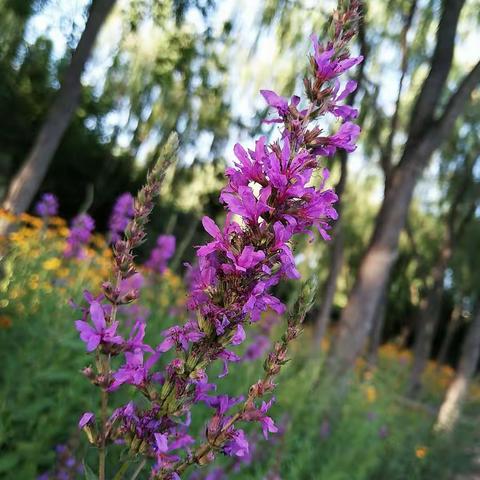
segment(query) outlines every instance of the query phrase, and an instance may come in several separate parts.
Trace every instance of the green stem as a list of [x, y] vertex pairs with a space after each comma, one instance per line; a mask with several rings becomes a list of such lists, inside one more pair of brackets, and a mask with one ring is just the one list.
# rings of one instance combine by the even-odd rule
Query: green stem
[[101, 437], [101, 442], [99, 450], [99, 480], [105, 480], [105, 470], [106, 448], [105, 446], [106, 442], [106, 434], [105, 429], [107, 413], [108, 403], [108, 393], [103, 388], [101, 391], [101, 422], [102, 426]]
[[[101, 441], [99, 449], [99, 480], [105, 480], [106, 441], [107, 432], [106, 431], [106, 426], [108, 410], [108, 393], [105, 388], [102, 388], [101, 393]], [[109, 355], [101, 356], [100, 371], [105, 377], [110, 375], [110, 353]], [[115, 321], [118, 308], [118, 303], [113, 303], [109, 322], [110, 326]], [[115, 284], [115, 288], [118, 289], [121, 283], [121, 275], [119, 271], [116, 277]]]
[[131, 480], [135, 480], [143, 469], [146, 463], [146, 458], [144, 458], [140, 463], [137, 468], [133, 474], [131, 478]]
[[124, 474], [127, 470], [130, 464], [129, 460], [125, 461], [115, 475], [113, 479], [114, 480], [120, 480], [122, 479]]

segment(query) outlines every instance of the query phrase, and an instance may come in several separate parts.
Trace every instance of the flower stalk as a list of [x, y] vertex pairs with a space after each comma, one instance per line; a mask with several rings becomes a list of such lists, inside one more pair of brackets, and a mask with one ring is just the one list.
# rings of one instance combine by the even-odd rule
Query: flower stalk
[[[130, 285], [135, 274], [134, 249], [145, 240], [145, 225], [153, 207], [153, 197], [157, 193], [169, 161], [154, 168], [134, 201], [134, 213], [123, 234], [114, 244], [114, 283], [104, 283], [101, 296], [85, 295], [90, 308], [84, 309], [84, 319], [77, 322], [77, 328], [89, 351], [97, 351], [101, 359], [96, 373], [87, 372], [91, 381], [102, 389], [102, 409], [99, 434], [93, 434], [94, 417], [91, 412], [83, 415], [80, 425], [99, 448], [103, 457], [109, 442], [120, 440], [125, 443], [130, 457], [153, 458], [152, 478], [176, 480], [191, 466], [213, 462], [216, 455], [223, 454], [241, 458], [249, 454], [249, 442], [239, 423], [258, 422], [265, 438], [279, 430], [268, 412], [274, 400], [257, 402], [275, 389], [274, 380], [287, 360], [288, 345], [298, 336], [315, 289], [308, 282], [287, 321], [284, 335], [273, 346], [264, 363], [264, 376], [250, 388], [246, 399], [212, 394], [217, 386], [209, 378], [211, 364], [224, 364], [220, 379], [229, 373], [228, 365], [243, 359], [233, 350], [246, 339], [249, 325], [258, 321], [265, 312], [272, 311], [279, 315], [285, 313], [285, 305], [273, 293], [274, 287], [285, 279], [300, 279], [292, 249], [292, 242], [300, 233], [312, 236], [315, 229], [326, 240], [331, 220], [338, 218], [334, 207], [337, 197], [331, 189], [324, 188], [329, 172], [323, 168], [321, 185], [315, 185], [313, 174], [319, 167], [319, 157], [333, 155], [338, 149], [353, 152], [360, 129], [351, 120], [357, 117], [357, 110], [342, 103], [356, 87], [355, 81], [340, 82], [339, 77], [363, 59], [351, 56], [347, 48], [356, 31], [360, 5], [357, 0], [344, 0], [331, 19], [327, 41], [321, 44], [316, 36], [312, 36], [313, 53], [310, 57], [310, 70], [304, 82], [305, 92], [304, 105], [298, 95], [287, 99], [269, 90], [262, 90], [261, 94], [276, 115], [266, 121], [279, 124], [280, 139], [269, 144], [265, 137], [258, 138], [252, 150], [237, 144], [234, 149], [236, 160], [233, 166], [226, 169], [227, 184], [219, 196], [227, 212], [225, 224], [220, 228], [212, 218], [204, 217], [201, 224], [212, 239], [197, 250], [197, 265], [189, 267], [190, 287], [188, 305], [191, 315], [187, 322], [167, 329], [160, 344], [154, 347], [144, 343], [145, 324], [137, 320], [127, 340], [118, 334], [117, 307], [137, 300], [140, 292]], [[108, 395], [125, 385], [134, 386], [145, 398], [148, 407], [141, 408], [132, 402], [117, 408], [107, 419]], [[205, 404], [214, 411], [206, 425], [204, 441], [196, 442], [189, 430], [191, 410], [199, 403]], [[150, 268], [161, 274], [175, 240], [164, 238], [156, 247]], [[338, 120], [341, 126], [331, 135], [321, 127], [318, 120], [327, 116]], [[113, 372], [110, 359], [123, 354], [126, 361]], [[155, 368], [161, 357], [169, 360], [160, 372]], [[229, 410], [240, 404], [238, 411], [230, 415]]]

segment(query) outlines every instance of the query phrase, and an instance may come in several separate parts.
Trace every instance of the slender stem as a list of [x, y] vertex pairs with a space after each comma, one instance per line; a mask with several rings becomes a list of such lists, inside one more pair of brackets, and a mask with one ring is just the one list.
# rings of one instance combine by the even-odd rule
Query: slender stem
[[147, 459], [145, 457], [140, 463], [135, 471], [131, 477], [131, 480], [135, 480], [143, 469], [146, 463]]
[[[99, 449], [99, 480], [105, 480], [106, 441], [107, 432], [106, 431], [106, 426], [108, 410], [108, 393], [106, 389], [102, 387], [101, 392], [101, 441]], [[106, 378], [110, 373], [110, 354], [103, 356], [100, 366], [101, 366], [101, 372]], [[118, 304], [113, 302], [109, 323], [111, 324], [115, 321], [118, 308]], [[118, 289], [121, 283], [121, 275], [119, 272], [116, 277], [115, 288]]]
[[108, 394], [106, 390], [102, 389], [101, 392], [101, 423], [102, 427], [101, 438], [101, 442], [99, 450], [99, 480], [105, 480], [105, 474], [106, 444], [106, 436], [105, 427], [107, 415], [108, 401]]
[[114, 480], [120, 480], [122, 479], [124, 474], [127, 470], [130, 464], [130, 463], [127, 459], [121, 466], [115, 475], [113, 479]]

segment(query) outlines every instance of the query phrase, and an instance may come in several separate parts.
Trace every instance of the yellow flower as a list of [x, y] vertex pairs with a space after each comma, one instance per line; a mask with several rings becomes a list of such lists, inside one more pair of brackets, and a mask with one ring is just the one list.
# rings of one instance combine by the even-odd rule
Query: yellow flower
[[366, 389], [366, 397], [368, 402], [371, 403], [375, 402], [375, 401], [377, 398], [377, 392], [375, 387], [373, 386], [368, 386]]
[[420, 447], [416, 447], [415, 452], [416, 457], [420, 459], [421, 459], [425, 458], [428, 452], [428, 451], [427, 447], [423, 446], [418, 446]]
[[59, 217], [51, 217], [49, 220], [52, 225], [58, 226], [62, 227], [66, 225], [66, 221], [63, 218]]
[[44, 269], [48, 271], [57, 270], [61, 265], [61, 260], [58, 258], [51, 258], [49, 259], [44, 261], [42, 265]]
[[64, 278], [68, 276], [70, 272], [71, 271], [67, 268], [62, 268], [58, 270], [57, 275], [60, 278]]
[[8, 221], [13, 222], [17, 220], [17, 217], [11, 213], [4, 209], [0, 209], [0, 218], [3, 218], [7, 220]]
[[58, 229], [58, 234], [63, 237], [67, 237], [68, 236], [70, 232], [69, 228], [68, 228], [64, 226]]

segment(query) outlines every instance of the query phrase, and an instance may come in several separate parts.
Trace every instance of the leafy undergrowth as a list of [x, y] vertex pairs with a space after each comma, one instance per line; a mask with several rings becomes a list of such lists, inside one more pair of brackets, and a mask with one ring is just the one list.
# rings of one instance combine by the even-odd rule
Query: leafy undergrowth
[[[294, 348], [292, 359], [280, 377], [272, 414], [281, 430], [267, 442], [256, 430], [249, 435], [252, 440], [251, 458], [232, 462], [231, 458], [222, 458], [213, 466], [206, 466], [191, 478], [228, 479], [411, 480], [420, 479], [448, 479], [471, 470], [476, 445], [480, 444], [480, 434], [475, 427], [480, 411], [480, 386], [473, 385], [469, 401], [457, 430], [447, 438], [434, 435], [431, 430], [436, 417], [430, 412], [441, 403], [444, 392], [455, 373], [449, 368], [430, 364], [426, 376], [424, 393], [418, 404], [405, 401], [403, 393], [411, 359], [409, 351], [402, 351], [389, 344], [381, 348], [378, 367], [371, 369], [359, 360], [355, 373], [348, 379], [349, 387], [342, 395], [325, 380], [327, 376], [320, 354], [312, 354], [307, 331]], [[108, 275], [111, 258], [109, 247], [101, 236], [95, 237], [84, 260], [65, 260], [62, 255], [67, 229], [62, 219], [55, 219], [48, 231], [35, 217], [24, 217], [23, 227], [12, 236], [9, 253], [4, 262], [0, 296], [0, 362], [0, 478], [31, 479], [46, 471], [52, 472], [66, 448], [56, 449], [57, 445], [67, 445], [76, 461], [67, 478], [83, 478], [81, 465], [84, 460], [93, 468], [96, 455], [76, 429], [79, 414], [97, 405], [97, 392], [80, 372], [89, 360], [72, 322], [81, 315], [72, 309], [69, 299], [80, 302], [83, 288], [94, 290]], [[168, 270], [162, 277], [143, 270], [145, 280], [140, 305], [122, 313], [126, 329], [133, 316], [147, 317], [147, 333], [153, 343], [160, 340], [160, 332], [185, 315], [185, 291], [180, 278]], [[249, 386], [262, 374], [261, 360], [233, 364], [231, 375], [219, 382], [221, 391], [233, 395], [246, 395]], [[194, 426], [200, 430], [204, 427], [204, 414], [200, 409], [192, 419]], [[114, 399], [117, 406], [123, 403], [118, 394]], [[146, 468], [138, 478], [149, 478]], [[115, 471], [116, 465], [109, 465], [109, 472]], [[61, 478], [52, 474], [47, 478]]]

